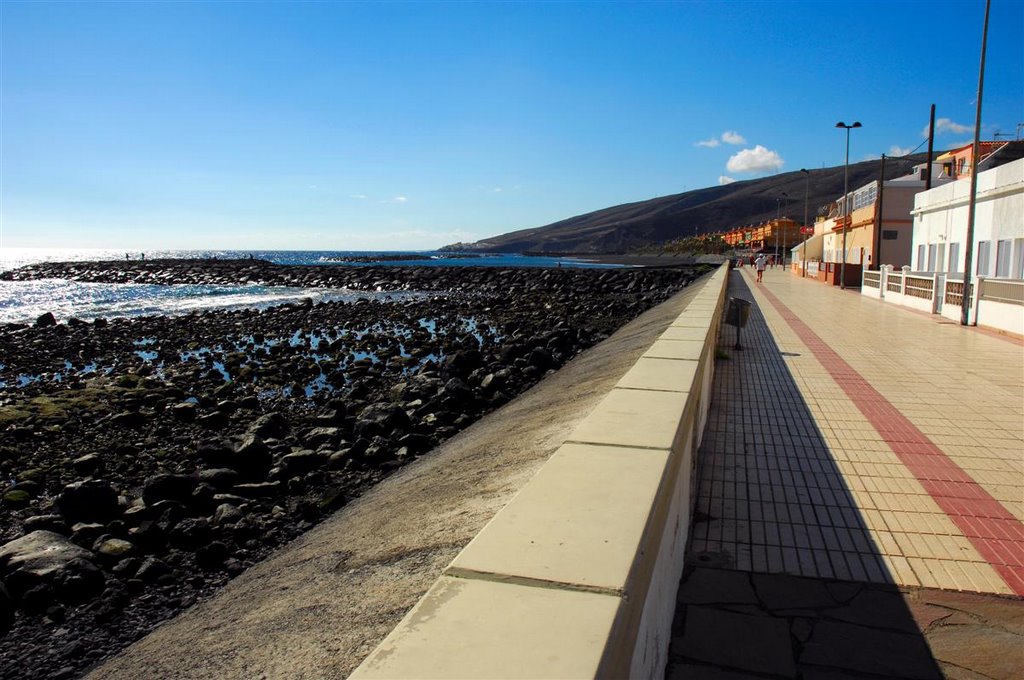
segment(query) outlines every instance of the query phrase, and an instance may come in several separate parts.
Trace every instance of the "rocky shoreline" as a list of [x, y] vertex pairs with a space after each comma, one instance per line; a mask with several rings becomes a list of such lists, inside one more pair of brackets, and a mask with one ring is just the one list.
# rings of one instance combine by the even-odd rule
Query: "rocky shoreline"
[[630, 319], [690, 284], [700, 269], [514, 269], [447, 267], [281, 266], [259, 261], [168, 260], [34, 265], [0, 275], [7, 280], [58, 278], [102, 282], [229, 284], [238, 283], [430, 293], [398, 300], [286, 304], [266, 310], [214, 311], [184, 316], [59, 322], [46, 314], [33, 325], [0, 325], [0, 472], [3, 480], [0, 510], [0, 631], [0, 677], [75, 677], [178, 612], [209, 596], [244, 569], [303, 532], [393, 470], [419, 456], [526, 389]]

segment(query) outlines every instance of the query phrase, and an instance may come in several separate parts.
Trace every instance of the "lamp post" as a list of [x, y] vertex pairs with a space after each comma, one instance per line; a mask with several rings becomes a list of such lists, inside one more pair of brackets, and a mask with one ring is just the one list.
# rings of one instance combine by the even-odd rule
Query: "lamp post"
[[[786, 263], [786, 258], [787, 234], [780, 221], [779, 228], [782, 232], [782, 263], [783, 269], [785, 269]], [[787, 214], [788, 212], [788, 195], [786, 192], [782, 192], [782, 196], [787, 208]]]
[[781, 217], [781, 208], [782, 198], [777, 196], [777, 211], [776, 220], [772, 228], [774, 239], [773, 258], [773, 262], [777, 259], [779, 251], [779, 225]]
[[[810, 172], [806, 169], [802, 169], [799, 171], [805, 175], [805, 200], [803, 226], [806, 229], [808, 220], [808, 208], [809, 186], [809, 180]], [[807, 235], [805, 232], [802, 247], [802, 271], [806, 271], [806, 245]]]
[[841, 121], [834, 126], [837, 128], [842, 128], [846, 130], [846, 150], [844, 164], [844, 192], [843, 201], [844, 209], [842, 218], [843, 219], [842, 259], [840, 269], [840, 288], [845, 290], [845, 265], [847, 257], [847, 220], [849, 216], [848, 175], [849, 150], [850, 130], [862, 127], [861, 122], [855, 122], [849, 126]]

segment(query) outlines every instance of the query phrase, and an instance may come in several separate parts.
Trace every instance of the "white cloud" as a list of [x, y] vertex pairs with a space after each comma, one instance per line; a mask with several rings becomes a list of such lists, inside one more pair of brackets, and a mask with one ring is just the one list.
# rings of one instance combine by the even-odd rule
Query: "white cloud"
[[400, 204], [405, 204], [408, 200], [408, 198], [404, 196], [397, 196], [392, 199], [392, 202]]
[[785, 162], [776, 151], [772, 151], [761, 145], [757, 145], [751, 149], [743, 149], [728, 159], [726, 169], [731, 173], [764, 173], [781, 169]]
[[725, 175], [721, 175], [718, 179], [718, 185], [725, 185], [730, 184], [736, 181], [734, 178]]
[[905, 156], [911, 153], [913, 149], [909, 147], [901, 147], [897, 145], [893, 145], [890, 147], [889, 154], [891, 156]]
[[[949, 133], [962, 134], [969, 132], [973, 129], [971, 126], [957, 123], [948, 118], [938, 118], [935, 123], [935, 134], [937, 135]], [[929, 128], [927, 124], [922, 131], [922, 137], [928, 138]]]
[[354, 199], [363, 200], [367, 199], [368, 197], [367, 195], [363, 194], [352, 194], [350, 197]]
[[746, 139], [741, 135], [735, 131], [724, 131], [721, 136], [721, 140], [726, 143], [732, 145], [741, 145], [746, 143]]
[[473, 191], [497, 194], [516, 192], [522, 189], [522, 185], [516, 184], [518, 185], [509, 186], [479, 185], [473, 189]]
[[731, 130], [727, 130], [718, 137], [714, 137], [704, 140], [696, 142], [695, 146], [710, 148], [715, 148], [724, 143], [732, 145], [741, 145], [746, 143], [746, 139], [736, 131]]

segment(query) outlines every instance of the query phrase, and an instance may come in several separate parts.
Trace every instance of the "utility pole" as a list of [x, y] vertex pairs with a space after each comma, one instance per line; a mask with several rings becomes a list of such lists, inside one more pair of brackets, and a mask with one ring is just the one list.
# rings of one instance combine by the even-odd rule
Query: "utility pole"
[[773, 229], [774, 241], [775, 239], [774, 248], [774, 254], [777, 260], [779, 249], [779, 224], [781, 216], [781, 197], [777, 197], [777, 214], [775, 223]]
[[925, 191], [931, 189], [932, 175], [933, 144], [934, 140], [935, 110], [935, 104], [931, 104], [928, 141], [927, 162], [926, 180]]
[[[880, 252], [882, 238], [884, 198], [885, 166], [886, 155], [882, 154], [881, 158], [876, 205], [876, 221], [873, 248], [874, 252], [873, 257], [873, 261], [874, 269], [880, 269], [881, 265]], [[930, 162], [929, 164], [929, 178], [930, 176]]]
[[965, 265], [961, 314], [961, 324], [966, 326], [969, 322], [969, 315], [970, 303], [972, 297], [970, 288], [976, 205], [977, 179], [980, 150], [980, 132], [982, 108], [982, 100], [990, 5], [990, 0], [986, 0], [979, 72], [976, 113], [976, 120], [972, 152], [971, 175], [965, 250]]
[[[804, 228], [808, 227], [808, 210], [809, 182], [810, 172], [806, 169], [801, 169], [801, 173], [805, 174], [805, 200], [803, 226]], [[806, 242], [809, 234], [804, 233], [802, 246], [803, 250], [802, 257], [802, 276], [806, 271]]]

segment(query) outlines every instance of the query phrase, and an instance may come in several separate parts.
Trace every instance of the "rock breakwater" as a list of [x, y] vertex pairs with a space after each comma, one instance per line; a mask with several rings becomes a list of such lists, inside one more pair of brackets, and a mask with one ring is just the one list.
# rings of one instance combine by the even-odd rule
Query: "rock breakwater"
[[515, 396], [630, 319], [690, 283], [696, 270], [543, 270], [424, 267], [290, 267], [250, 261], [171, 261], [42, 264], [3, 274], [10, 279], [58, 277], [97, 282], [232, 283], [430, 292], [424, 296], [390, 302], [369, 301], [289, 304], [265, 310], [216, 311], [184, 316], [59, 322], [43, 317], [36, 324], [0, 326], [0, 474], [4, 480], [0, 509], [0, 629], [9, 628], [0, 645], [0, 671], [6, 677], [75, 677], [178, 611], [211, 594], [233, 576], [304, 531], [394, 469], [419, 456]]

